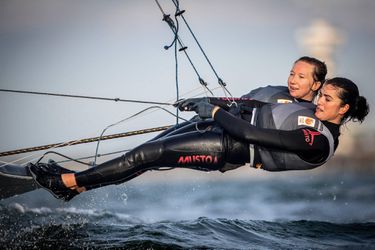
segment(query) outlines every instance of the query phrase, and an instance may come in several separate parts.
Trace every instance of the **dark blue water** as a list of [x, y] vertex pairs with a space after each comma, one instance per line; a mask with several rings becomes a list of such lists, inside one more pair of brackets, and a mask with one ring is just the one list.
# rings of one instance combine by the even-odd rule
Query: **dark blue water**
[[63, 249], [109, 249], [113, 248], [134, 249], [375, 249], [375, 183], [373, 175], [356, 174], [346, 175], [312, 175], [307, 173], [297, 175], [277, 174], [267, 178], [253, 178], [238, 180], [217, 178], [189, 179], [184, 181], [151, 183], [144, 181], [134, 181], [124, 185], [112, 186], [85, 193], [67, 203], [56, 200], [44, 190], [39, 190], [0, 202], [0, 236], [1, 248], [10, 249], [46, 248]]

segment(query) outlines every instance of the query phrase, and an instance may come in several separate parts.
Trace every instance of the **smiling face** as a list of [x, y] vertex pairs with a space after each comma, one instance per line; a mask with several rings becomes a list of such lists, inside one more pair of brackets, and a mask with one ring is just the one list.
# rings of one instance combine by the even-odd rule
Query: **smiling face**
[[314, 92], [318, 90], [321, 84], [319, 81], [314, 81], [314, 65], [308, 63], [303, 61], [297, 61], [293, 66], [293, 67], [288, 78], [288, 86], [289, 92], [291, 96], [297, 99], [302, 99], [306, 101], [312, 101], [315, 95]]
[[343, 103], [339, 96], [341, 89], [337, 87], [333, 86], [329, 84], [324, 84], [320, 91], [316, 109], [315, 115], [318, 119], [322, 121], [326, 121], [337, 124], [340, 124], [342, 119], [344, 115], [349, 109], [349, 105]]

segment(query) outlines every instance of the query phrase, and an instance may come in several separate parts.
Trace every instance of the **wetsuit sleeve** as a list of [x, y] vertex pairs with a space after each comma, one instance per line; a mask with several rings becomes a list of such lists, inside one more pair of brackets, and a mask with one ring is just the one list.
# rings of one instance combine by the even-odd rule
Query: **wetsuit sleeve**
[[249, 143], [261, 146], [293, 152], [297, 154], [302, 158], [310, 162], [318, 162], [328, 156], [329, 150], [329, 143], [327, 138], [318, 132], [311, 128], [303, 128], [289, 131], [273, 129], [266, 129], [257, 127], [250, 124], [246, 121], [238, 118], [221, 109], [220, 109], [215, 113], [214, 118], [223, 128], [228, 134], [240, 140], [243, 140]]
[[[225, 110], [229, 110], [232, 106], [237, 104], [238, 105], [247, 107], [252, 108], [259, 108], [265, 104], [267, 103], [265, 103], [257, 100], [246, 98], [236, 98], [216, 97], [209, 97], [208, 99], [209, 103], [214, 104], [212, 105], [218, 106], [224, 109]], [[233, 104], [230, 103], [234, 102], [233, 103]]]

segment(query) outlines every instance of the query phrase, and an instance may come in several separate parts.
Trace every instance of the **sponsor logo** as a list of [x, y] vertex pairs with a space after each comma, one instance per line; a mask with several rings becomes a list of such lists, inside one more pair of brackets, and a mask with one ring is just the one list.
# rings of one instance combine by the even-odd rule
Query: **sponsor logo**
[[305, 116], [298, 116], [298, 126], [303, 125], [313, 127], [315, 126], [316, 120], [313, 118]]
[[207, 164], [215, 164], [219, 161], [218, 160], [217, 156], [205, 155], [190, 155], [188, 156], [180, 156], [177, 163], [180, 164], [204, 163]]
[[281, 103], [285, 104], [288, 103], [292, 103], [293, 101], [292, 100], [284, 99], [277, 99], [277, 103]]
[[321, 135], [321, 133], [316, 131], [312, 131], [308, 129], [303, 129], [303, 131], [305, 138], [305, 140], [311, 147], [313, 144], [315, 136], [320, 135]]

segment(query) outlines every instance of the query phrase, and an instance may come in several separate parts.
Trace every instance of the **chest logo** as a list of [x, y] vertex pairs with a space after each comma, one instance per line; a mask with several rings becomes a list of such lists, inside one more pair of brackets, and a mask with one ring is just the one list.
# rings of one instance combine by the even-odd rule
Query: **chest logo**
[[277, 103], [281, 103], [285, 104], [288, 103], [292, 103], [293, 101], [292, 100], [284, 99], [277, 99]]
[[305, 116], [298, 116], [298, 126], [304, 125], [307, 126], [311, 127], [315, 127], [316, 120], [313, 118]]

